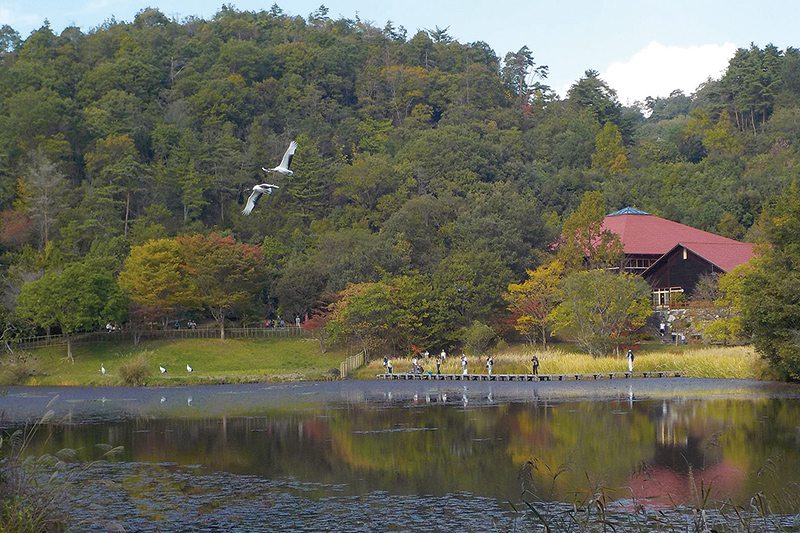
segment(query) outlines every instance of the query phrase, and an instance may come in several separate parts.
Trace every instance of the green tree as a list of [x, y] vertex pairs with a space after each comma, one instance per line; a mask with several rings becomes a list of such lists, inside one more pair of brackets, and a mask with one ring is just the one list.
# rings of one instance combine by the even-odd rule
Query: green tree
[[618, 127], [609, 121], [598, 134], [596, 137], [596, 151], [591, 155], [593, 169], [600, 170], [610, 175], [624, 174], [628, 172], [628, 162], [624, 147], [622, 143], [622, 137]]
[[752, 130], [756, 134], [758, 126], [766, 122], [774, 107], [775, 100], [781, 81], [781, 52], [773, 45], [768, 45], [762, 50], [753, 44], [747, 49], [739, 48], [730, 61], [724, 77], [721, 81], [721, 87], [726, 103], [730, 103], [740, 131]]
[[721, 342], [725, 345], [738, 340], [742, 337], [744, 326], [742, 314], [742, 290], [750, 265], [741, 265], [729, 273], [722, 275], [713, 275], [704, 277], [699, 280], [692, 300], [687, 311], [687, 319], [692, 322], [696, 329], [701, 329], [704, 337], [712, 341]]
[[94, 330], [109, 321], [122, 321], [127, 303], [127, 298], [113, 278], [107, 262], [99, 261], [89, 261], [82, 263], [70, 263], [60, 272], [50, 271], [36, 281], [24, 284], [17, 299], [16, 313], [22, 319], [44, 328], [59, 327], [67, 340], [67, 357], [74, 362], [72, 351], [72, 337], [77, 332]]
[[133, 140], [126, 135], [108, 137], [101, 139], [96, 143], [95, 150], [86, 154], [86, 168], [92, 178], [91, 188], [96, 191], [100, 190], [115, 203], [120, 204], [120, 209], [124, 211], [123, 220], [123, 236], [127, 238], [134, 199], [135, 195], [143, 190], [145, 167], [137, 161], [137, 155]]
[[567, 99], [570, 106], [579, 109], [589, 110], [600, 124], [604, 125], [608, 122], [612, 122], [620, 126], [620, 122], [622, 107], [618, 101], [616, 91], [609, 87], [607, 83], [599, 78], [599, 73], [594, 70], [587, 70], [582, 78], [570, 87], [567, 93]]
[[751, 335], [756, 350], [767, 360], [783, 379], [800, 382], [800, 345], [797, 341], [797, 333], [800, 329], [800, 191], [795, 180], [787, 192], [765, 218], [763, 230], [770, 246], [763, 249], [761, 255], [755, 262], [755, 268], [744, 280], [742, 304], [746, 331]]
[[584, 272], [577, 272], [566, 277], [562, 283], [563, 299], [553, 312], [554, 326], [554, 333], [567, 335], [595, 357], [608, 354], [611, 348], [618, 345], [621, 339], [641, 328], [652, 313], [650, 298], [650, 287], [642, 278], [625, 273], [619, 274], [601, 270], [595, 270]]
[[436, 271], [431, 274], [431, 298], [433, 302], [434, 313], [432, 321], [440, 331], [438, 338], [442, 343], [452, 344], [460, 338], [462, 330], [476, 321], [488, 321], [505, 308], [503, 294], [512, 278], [512, 273], [497, 254], [488, 250], [480, 251], [456, 252], [441, 262]]
[[718, 157], [736, 155], [744, 152], [741, 144], [735, 136], [735, 131], [731, 125], [730, 118], [727, 112], [723, 112], [720, 116], [715, 126], [706, 130], [702, 140], [703, 145], [709, 154]]
[[490, 326], [479, 321], [475, 321], [464, 330], [463, 340], [464, 344], [471, 353], [476, 356], [482, 355], [486, 350], [492, 340], [496, 337], [496, 333]]
[[327, 326], [334, 340], [355, 341], [365, 352], [367, 359], [374, 352], [392, 347], [391, 339], [396, 332], [397, 320], [397, 311], [393, 303], [393, 287], [384, 283], [360, 283], [351, 285], [339, 293], [338, 298], [331, 306], [331, 313]]
[[523, 46], [519, 51], [506, 53], [505, 59], [501, 74], [504, 83], [509, 92], [517, 97], [520, 105], [526, 105], [530, 102], [531, 86], [528, 81], [529, 77], [544, 79], [548, 76], [549, 67], [545, 65], [536, 65], [532, 52], [527, 46]]
[[19, 45], [21, 41], [19, 33], [10, 26], [4, 24], [0, 29], [0, 56], [14, 51]]

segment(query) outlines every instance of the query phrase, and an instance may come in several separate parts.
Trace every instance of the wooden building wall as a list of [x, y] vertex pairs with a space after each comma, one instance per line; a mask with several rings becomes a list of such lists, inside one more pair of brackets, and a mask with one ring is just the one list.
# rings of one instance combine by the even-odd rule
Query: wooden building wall
[[681, 287], [687, 296], [691, 296], [700, 277], [707, 274], [722, 271], [713, 264], [683, 247], [678, 247], [665, 256], [645, 274], [644, 278], [654, 290]]

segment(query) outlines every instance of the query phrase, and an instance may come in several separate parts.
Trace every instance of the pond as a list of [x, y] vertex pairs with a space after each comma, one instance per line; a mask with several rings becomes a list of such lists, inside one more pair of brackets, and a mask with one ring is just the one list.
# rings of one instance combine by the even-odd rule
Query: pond
[[538, 531], [546, 522], [577, 527], [575, 517], [564, 518], [577, 505], [624, 529], [636, 530], [673, 512], [675, 521], [697, 520], [688, 510], [704, 507], [724, 521], [724, 508], [750, 510], [754, 495], [769, 502], [769, 512], [785, 527], [795, 527], [800, 497], [800, 387], [751, 381], [669, 378], [567, 382], [468, 382], [357, 381], [166, 388], [0, 388], [0, 422], [5, 432], [32, 423], [50, 408], [56, 416], [36, 431], [28, 451], [35, 456], [71, 447], [85, 460], [94, 457], [96, 443], [124, 447], [114, 460], [71, 469], [70, 513], [75, 531], [103, 531], [111, 525], [132, 531]]

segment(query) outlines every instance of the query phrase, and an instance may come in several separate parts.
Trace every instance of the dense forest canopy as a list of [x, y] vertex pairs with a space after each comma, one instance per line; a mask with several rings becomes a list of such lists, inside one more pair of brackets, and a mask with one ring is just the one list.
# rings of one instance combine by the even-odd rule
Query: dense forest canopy
[[[390, 308], [415, 308], [416, 315], [391, 318], [420, 333], [390, 341], [398, 345], [457, 342], [455, 331], [476, 322], [500, 323], [507, 314], [503, 291], [546, 261], [565, 217], [576, 209], [586, 191], [602, 191], [608, 212], [628, 206], [736, 239], [754, 239], [762, 212], [797, 176], [800, 141], [800, 50], [752, 46], [738, 51], [721, 79], [708, 81], [689, 96], [679, 91], [625, 108], [595, 70], [588, 69], [561, 100], [546, 84], [548, 70], [527, 47], [499, 56], [484, 42], [461, 44], [439, 28], [410, 35], [401, 27], [376, 27], [360, 20], [330, 19], [324, 6], [307, 17], [287, 16], [276, 4], [268, 11], [250, 12], [224, 7], [210, 20], [191, 18], [176, 22], [155, 9], [142, 10], [131, 24], [111, 21], [86, 33], [72, 26], [56, 36], [47, 23], [24, 40], [8, 25], [0, 29], [0, 249], [4, 274], [3, 301], [7, 323], [15, 322], [14, 307], [22, 286], [71, 263], [102, 259], [119, 272], [131, 250], [152, 240], [202, 234], [261, 247], [265, 266], [254, 300], [234, 313], [241, 318], [304, 313], [352, 284], [370, 283], [352, 297], [369, 294]], [[291, 167], [295, 171], [246, 218], [240, 212], [252, 186], [265, 180], [261, 166], [275, 166], [292, 138], [300, 144]]]

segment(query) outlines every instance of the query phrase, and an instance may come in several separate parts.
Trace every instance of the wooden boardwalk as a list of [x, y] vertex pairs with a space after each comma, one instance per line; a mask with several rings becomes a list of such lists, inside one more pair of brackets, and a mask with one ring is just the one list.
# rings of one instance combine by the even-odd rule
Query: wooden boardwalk
[[434, 374], [430, 373], [414, 374], [409, 372], [392, 374], [384, 373], [375, 375], [377, 379], [398, 380], [434, 380], [457, 381], [555, 381], [578, 380], [619, 379], [681, 377], [681, 371], [649, 371], [647, 372], [610, 372], [579, 374], [542, 374], [538, 375], [528, 374], [495, 374], [491, 375], [485, 374]]

